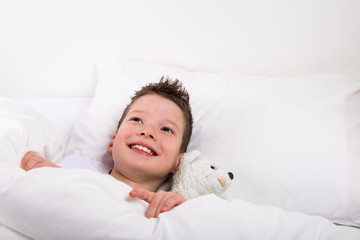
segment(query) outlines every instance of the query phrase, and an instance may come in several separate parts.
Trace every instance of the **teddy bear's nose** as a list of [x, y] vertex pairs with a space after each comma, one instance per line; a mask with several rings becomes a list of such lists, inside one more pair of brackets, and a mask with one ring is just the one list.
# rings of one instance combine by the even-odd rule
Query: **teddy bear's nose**
[[228, 172], [228, 174], [231, 180], [233, 180], [234, 176], [232, 172]]

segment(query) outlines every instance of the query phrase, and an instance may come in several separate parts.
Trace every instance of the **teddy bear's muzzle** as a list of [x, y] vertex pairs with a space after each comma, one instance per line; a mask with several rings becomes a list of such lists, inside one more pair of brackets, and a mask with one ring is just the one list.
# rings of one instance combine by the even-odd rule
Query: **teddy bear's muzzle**
[[224, 187], [226, 186], [226, 180], [222, 178], [218, 178], [218, 180], [223, 188]]
[[[223, 178], [218, 178], [218, 180], [223, 188], [225, 188], [226, 184], [226, 180]], [[233, 173], [229, 172], [228, 173], [229, 177], [232, 181], [234, 177]]]

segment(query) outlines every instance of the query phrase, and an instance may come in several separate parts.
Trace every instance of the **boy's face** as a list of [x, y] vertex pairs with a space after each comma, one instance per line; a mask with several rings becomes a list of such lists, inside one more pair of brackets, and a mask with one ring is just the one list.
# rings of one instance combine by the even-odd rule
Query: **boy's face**
[[107, 153], [112, 153], [114, 164], [114, 170], [119, 172], [124, 177], [133, 181], [164, 181], [170, 172], [175, 173], [177, 167], [183, 154], [180, 151], [185, 124], [183, 113], [179, 107], [173, 102], [161, 96], [154, 94], [149, 94], [139, 98], [133, 103], [118, 130], [114, 135], [107, 149]]

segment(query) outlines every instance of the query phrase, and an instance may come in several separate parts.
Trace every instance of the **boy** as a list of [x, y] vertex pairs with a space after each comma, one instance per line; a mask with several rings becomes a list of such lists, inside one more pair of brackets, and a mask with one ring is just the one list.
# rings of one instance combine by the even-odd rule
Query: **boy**
[[[113, 135], [106, 152], [112, 155], [114, 166], [109, 174], [116, 179], [129, 185], [133, 190], [128, 194], [133, 198], [139, 198], [149, 203], [146, 218], [157, 217], [161, 213], [169, 210], [175, 206], [182, 204], [185, 200], [181, 194], [170, 192], [161, 191], [155, 192], [168, 177], [176, 172], [182, 157], [185, 152], [192, 133], [192, 126], [193, 122], [189, 100], [189, 95], [178, 80], [173, 81], [164, 77], [157, 83], [148, 84], [135, 93], [131, 100], [130, 104], [126, 107], [118, 124], [117, 130]], [[60, 167], [53, 163], [38, 156], [33, 152], [27, 152], [24, 156], [21, 162], [21, 167], [27, 171], [39, 167]]]

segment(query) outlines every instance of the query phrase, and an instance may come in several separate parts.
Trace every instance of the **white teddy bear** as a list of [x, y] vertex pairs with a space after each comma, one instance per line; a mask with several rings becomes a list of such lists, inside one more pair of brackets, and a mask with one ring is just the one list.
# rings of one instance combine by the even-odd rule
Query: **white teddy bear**
[[172, 179], [171, 187], [171, 191], [175, 192], [180, 193], [184, 196], [186, 200], [197, 197], [203, 195], [213, 193], [220, 196], [230, 185], [234, 177], [233, 173], [227, 171], [217, 165], [210, 162], [206, 159], [201, 157], [201, 153], [197, 150], [193, 150], [184, 154], [184, 156], [180, 163], [178, 171], [174, 175]]

